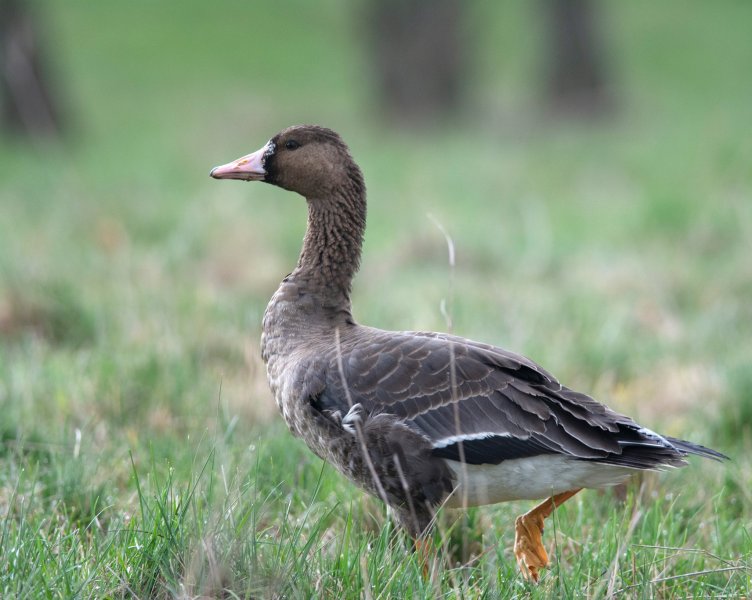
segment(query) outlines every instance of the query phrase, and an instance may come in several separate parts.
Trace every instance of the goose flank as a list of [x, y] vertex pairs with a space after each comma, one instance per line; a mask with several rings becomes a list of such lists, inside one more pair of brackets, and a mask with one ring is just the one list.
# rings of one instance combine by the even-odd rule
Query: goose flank
[[286, 128], [258, 151], [211, 170], [212, 178], [267, 182], [303, 196], [308, 204], [308, 223], [298, 263], [276, 290], [264, 314], [261, 348], [272, 392], [287, 425], [312, 451], [362, 488], [388, 503], [400, 524], [418, 543], [430, 528], [438, 507], [462, 507], [525, 499], [546, 500], [515, 520], [515, 555], [524, 577], [537, 581], [548, 560], [542, 541], [544, 519], [559, 505], [583, 488], [616, 485], [638, 471], [684, 466], [690, 454], [716, 459], [726, 458], [721, 453], [687, 441], [660, 435], [581, 393], [565, 388], [555, 377], [524, 356], [490, 345], [442, 333], [386, 331], [358, 324], [352, 316], [350, 297], [352, 280], [358, 269], [366, 221], [366, 190], [362, 174], [339, 135], [327, 128], [309, 125]]

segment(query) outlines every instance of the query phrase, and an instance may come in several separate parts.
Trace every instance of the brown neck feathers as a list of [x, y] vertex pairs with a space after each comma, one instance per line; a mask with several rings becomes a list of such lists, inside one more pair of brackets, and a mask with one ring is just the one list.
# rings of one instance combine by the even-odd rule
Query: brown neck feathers
[[365, 191], [359, 171], [356, 177], [349, 177], [347, 184], [336, 190], [325, 199], [308, 199], [308, 225], [297, 267], [292, 274], [296, 281], [302, 283], [322, 300], [323, 304], [334, 309], [343, 309], [349, 311], [352, 280], [359, 267], [366, 220], [366, 204]]

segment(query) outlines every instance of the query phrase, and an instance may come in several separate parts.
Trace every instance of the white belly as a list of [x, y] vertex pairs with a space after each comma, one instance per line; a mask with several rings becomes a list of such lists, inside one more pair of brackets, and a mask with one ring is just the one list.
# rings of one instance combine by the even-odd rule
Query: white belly
[[507, 501], [527, 499], [541, 499], [566, 491], [581, 488], [597, 488], [618, 484], [627, 479], [636, 470], [630, 468], [577, 460], [565, 456], [555, 455], [545, 455], [535, 457], [507, 460], [497, 465], [481, 465], [463, 464], [456, 461], [445, 460], [456, 476], [458, 485], [444, 505], [450, 508], [457, 508], [490, 504]]

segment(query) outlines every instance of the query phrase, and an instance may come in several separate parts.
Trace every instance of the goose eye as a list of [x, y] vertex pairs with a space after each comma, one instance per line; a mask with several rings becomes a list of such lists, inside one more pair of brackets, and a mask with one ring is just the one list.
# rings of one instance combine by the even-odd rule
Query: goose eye
[[297, 141], [293, 140], [288, 140], [285, 144], [285, 148], [289, 150], [294, 150], [300, 147], [300, 145]]

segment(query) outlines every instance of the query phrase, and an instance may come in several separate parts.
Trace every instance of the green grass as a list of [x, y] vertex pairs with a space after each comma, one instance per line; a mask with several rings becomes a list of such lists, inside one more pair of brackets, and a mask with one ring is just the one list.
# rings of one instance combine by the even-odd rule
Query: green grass
[[[752, 12], [746, 3], [607, 3], [604, 8], [621, 112], [600, 124], [554, 123], [538, 110], [536, 13], [526, 2], [472, 4], [467, 24], [477, 53], [471, 111], [437, 132], [390, 131], [372, 117], [373, 102], [355, 6], [336, 0], [263, 10], [240, 3], [45, 2], [59, 80], [71, 106], [73, 132], [62, 143], [0, 141], [0, 598], [142, 597], [363, 597], [367, 598], [748, 597], [752, 594], [752, 366], [752, 154], [748, 27]], [[733, 457], [726, 465], [695, 460], [684, 470], [648, 476], [617, 493], [585, 491], [558, 511], [545, 532], [553, 563], [537, 588], [520, 579], [511, 550], [514, 517], [530, 505], [518, 502], [442, 517], [433, 541], [438, 550], [429, 578], [379, 502], [360, 493], [291, 438], [271, 401], [258, 351], [261, 312], [296, 257], [306, 220], [301, 200], [272, 187], [210, 181], [209, 168], [260, 146], [282, 126], [316, 121], [341, 130], [366, 174], [371, 204], [363, 267], [354, 289], [355, 316], [364, 323], [392, 329], [447, 329], [440, 302], [449, 301], [453, 331], [525, 353], [570, 384], [660, 431], [713, 446]], [[452, 237], [458, 262], [452, 274], [437, 220]]]

